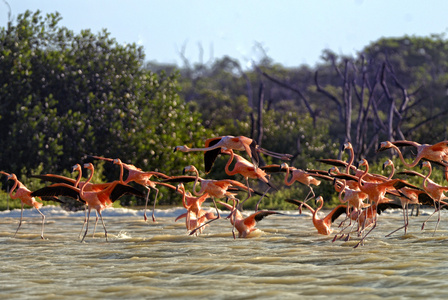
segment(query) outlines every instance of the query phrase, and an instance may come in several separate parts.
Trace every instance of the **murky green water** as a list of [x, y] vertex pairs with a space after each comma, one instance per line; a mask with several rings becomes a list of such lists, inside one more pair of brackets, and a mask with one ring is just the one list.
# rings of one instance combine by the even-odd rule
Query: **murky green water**
[[73, 298], [134, 299], [150, 298], [161, 299], [222, 299], [275, 298], [279, 299], [336, 297], [347, 299], [363, 297], [363, 299], [448, 298], [448, 263], [446, 251], [448, 245], [447, 216], [443, 215], [438, 231], [433, 233], [435, 218], [422, 232], [421, 225], [427, 216], [411, 217], [407, 236], [401, 230], [389, 238], [384, 235], [402, 225], [402, 216], [400, 211], [380, 215], [377, 227], [367, 239], [364, 246], [353, 249], [358, 240], [356, 236], [350, 241], [332, 241], [334, 236], [319, 236], [313, 226], [309, 215], [294, 216], [299, 212], [288, 212], [295, 215], [275, 215], [267, 217], [258, 224], [259, 231], [251, 238], [234, 240], [231, 232], [232, 228], [228, 220], [222, 219], [213, 223], [199, 236], [188, 236], [183, 222], [174, 222], [174, 215], [162, 214], [157, 219], [157, 223], [144, 222], [140, 212], [136, 215], [106, 215], [105, 221], [109, 234], [109, 242], [105, 242], [104, 233], [99, 223], [94, 239], [89, 232], [84, 244], [78, 238], [83, 219], [81, 215], [47, 215], [45, 240], [40, 240], [40, 217], [28, 215], [15, 239], [13, 235], [19, 219], [5, 214], [0, 218], [0, 297], [6, 299], [69, 299]]

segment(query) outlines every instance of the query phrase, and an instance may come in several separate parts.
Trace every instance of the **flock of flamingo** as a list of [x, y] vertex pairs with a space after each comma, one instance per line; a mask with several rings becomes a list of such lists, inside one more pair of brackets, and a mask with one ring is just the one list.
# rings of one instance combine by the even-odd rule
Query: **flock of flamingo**
[[[245, 179], [245, 183], [230, 179], [204, 179], [199, 176], [199, 171], [192, 165], [185, 167], [184, 171], [195, 175], [168, 176], [160, 172], [143, 171], [133, 165], [124, 163], [119, 158], [113, 159], [92, 155], [93, 159], [108, 161], [120, 167], [119, 179], [106, 183], [91, 183], [95, 168], [91, 162], [82, 165], [91, 172], [86, 181], [82, 181], [82, 169], [80, 164], [73, 166], [72, 172], [79, 171], [76, 179], [54, 174], [31, 175], [52, 184], [32, 192], [17, 179], [16, 175], [1, 171], [14, 184], [9, 194], [12, 199], [20, 199], [22, 208], [19, 224], [15, 232], [14, 238], [22, 224], [23, 208], [25, 204], [34, 207], [42, 215], [41, 238], [44, 238], [45, 215], [38, 209], [43, 205], [37, 199], [63, 202], [60, 196], [73, 198], [85, 204], [85, 216], [80, 238], [85, 226], [82, 243], [87, 235], [91, 210], [93, 208], [97, 214], [96, 223], [100, 217], [107, 242], [108, 236], [101, 212], [125, 194], [146, 198], [144, 213], [144, 219], [147, 220], [146, 212], [151, 188], [156, 191], [151, 219], [155, 222], [154, 212], [159, 191], [158, 185], [174, 190], [182, 196], [182, 202], [186, 212], [177, 217], [175, 221], [185, 218], [186, 228], [191, 235], [198, 235], [212, 222], [221, 218], [217, 202], [230, 211], [228, 218], [232, 226], [233, 238], [238, 231], [238, 237], [245, 238], [255, 231], [257, 222], [270, 215], [282, 213], [271, 210], [258, 210], [261, 200], [271, 188], [276, 189], [270, 182], [271, 175], [284, 172], [284, 184], [289, 186], [297, 182], [309, 187], [309, 193], [303, 201], [292, 199], [284, 200], [297, 205], [301, 214], [303, 207], [311, 211], [313, 224], [319, 234], [328, 235], [333, 233], [332, 224], [340, 215], [347, 215], [333, 239], [349, 239], [352, 233], [361, 238], [355, 247], [363, 244], [366, 237], [376, 228], [378, 214], [388, 208], [402, 208], [404, 225], [390, 233], [403, 229], [406, 235], [409, 222], [408, 205], [413, 204], [434, 206], [434, 214], [439, 213], [435, 231], [440, 221], [440, 210], [447, 205], [444, 192], [448, 191], [448, 186], [439, 185], [430, 179], [433, 163], [442, 166], [448, 182], [448, 140], [431, 145], [404, 140], [392, 142], [388, 141], [380, 143], [379, 151], [394, 149], [398, 154], [403, 165], [411, 169], [421, 162], [421, 166], [430, 169], [426, 176], [414, 170], [404, 170], [401, 174], [424, 178], [420, 186], [414, 185], [403, 179], [393, 178], [395, 171], [393, 163], [389, 158], [382, 166], [392, 168], [389, 176], [370, 173], [368, 161], [362, 158], [357, 167], [353, 164], [354, 156], [352, 145], [348, 142], [344, 143], [344, 149], [349, 151], [350, 157], [348, 162], [336, 159], [321, 159], [320, 162], [331, 165], [330, 170], [303, 170], [290, 166], [286, 163], [261, 166], [259, 153], [286, 161], [291, 159], [292, 155], [273, 152], [260, 147], [254, 140], [243, 136], [222, 136], [206, 139], [204, 148], [190, 148], [186, 146], [176, 146], [173, 151], [190, 152], [204, 152], [205, 174], [209, 173], [218, 155], [229, 155], [224, 171], [230, 176], [240, 174]], [[317, 197], [312, 186], [318, 186], [323, 179], [331, 181], [341, 203], [322, 219], [317, 216], [324, 203], [322, 196]], [[254, 194], [261, 196], [256, 205], [255, 212], [247, 217], [241, 213], [244, 202]], [[398, 147], [413, 147], [417, 154], [412, 163], [407, 163]], [[262, 193], [250, 188], [249, 179], [261, 180], [268, 188]], [[202, 204], [211, 197], [216, 212], [202, 209]], [[146, 194], [130, 185], [131, 181], [147, 189]], [[242, 191], [248, 194], [242, 202], [235, 196]], [[306, 202], [314, 198], [318, 206], [315, 210]], [[193, 182], [192, 192], [186, 190], [184, 183]], [[242, 150], [251, 161], [233, 152]], [[128, 176], [123, 179], [125, 168]], [[229, 169], [234, 161], [233, 170]], [[421, 225], [423, 229], [427, 220]]]

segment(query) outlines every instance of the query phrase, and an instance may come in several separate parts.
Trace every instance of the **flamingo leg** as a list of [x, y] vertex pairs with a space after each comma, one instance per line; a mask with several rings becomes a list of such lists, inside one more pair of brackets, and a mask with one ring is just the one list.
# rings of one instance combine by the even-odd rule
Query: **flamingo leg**
[[258, 201], [255, 208], [255, 212], [259, 211], [258, 210], [259, 205], [262, 200], [266, 194], [270, 189], [272, 187], [269, 187], [263, 194], [259, 200]]
[[[146, 198], [146, 200], [144, 212], [144, 220], [147, 221], [147, 213], [146, 215], [147, 206], [149, 198], [150, 188], [146, 187], [148, 190]], [[154, 215], [153, 217], [153, 222], [154, 220]]]
[[246, 183], [248, 190], [248, 194], [246, 198], [242, 201], [239, 204], [237, 208], [240, 210], [241, 210], [244, 208], [242, 207], [245, 202], [246, 201], [251, 197], [251, 193], [249, 184], [248, 177], [246, 177]]
[[98, 213], [100, 217], [105, 233], [105, 237], [107, 242], [108, 242], [108, 236], [104, 221], [102, 216], [101, 212], [98, 211]]
[[158, 195], [159, 191], [159, 189], [155, 188], [154, 188], [156, 191], [156, 193], [153, 206], [152, 217], [153, 222], [157, 221], [155, 219], [155, 209]]
[[404, 225], [396, 229], [385, 236], [386, 237], [388, 237], [399, 230], [403, 228], [404, 228], [405, 234], [407, 233], [408, 219], [407, 217], [408, 213], [408, 204], [406, 203], [403, 208], [403, 215]]
[[87, 221], [85, 222], [86, 224], [86, 228], [85, 232], [81, 241], [81, 243], [83, 242], [86, 236], [88, 231], [89, 221], [91, 211], [91, 207], [88, 208]]
[[197, 227], [193, 230], [191, 231], [189, 235], [194, 235], [196, 231], [200, 230], [202, 228], [212, 222], [216, 220], [221, 218], [220, 215], [219, 211], [218, 209], [214, 198], [212, 198], [213, 202], [214, 203], [217, 215], [216, 218], [211, 219], [206, 222], [203, 224]]
[[20, 227], [21, 227], [23, 215], [23, 209], [24, 205], [22, 202], [21, 207], [21, 214], [19, 224], [13, 237], [15, 237]]
[[35, 209], [41, 214], [42, 218], [42, 224], [41, 235], [41, 239], [44, 239], [44, 231], [45, 215], [37, 208]]
[[78, 238], [80, 238], [82, 233], [84, 229], [84, 227], [87, 221], [87, 203], [85, 206], [85, 216], [82, 228], [79, 234]]
[[98, 215], [97, 211], [95, 211], [96, 215], [96, 218], [93, 232], [92, 237], [94, 237], [94, 233], [95, 234], [98, 221], [99, 217], [98, 219]]

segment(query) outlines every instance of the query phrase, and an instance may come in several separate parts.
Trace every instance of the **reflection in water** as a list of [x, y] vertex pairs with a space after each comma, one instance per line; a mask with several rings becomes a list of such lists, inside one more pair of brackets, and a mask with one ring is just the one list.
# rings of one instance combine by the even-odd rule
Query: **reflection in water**
[[[230, 222], [225, 219], [216, 221], [197, 237], [188, 235], [184, 223], [173, 222], [180, 211], [158, 211], [156, 223], [143, 221], [142, 212], [116, 213], [106, 210], [104, 215], [111, 241], [105, 243], [103, 231], [97, 230], [94, 239], [89, 232], [84, 243], [79, 242], [78, 236], [83, 220], [83, 212], [67, 214], [56, 209], [53, 213], [46, 210], [47, 218], [45, 240], [40, 239], [39, 225], [40, 219], [31, 213], [25, 217], [23, 227], [16, 237], [12, 238], [18, 221], [13, 212], [0, 214], [0, 270], [1, 294], [3, 298], [123, 298], [235, 298], [294, 298], [307, 296], [311, 298], [336, 296], [353, 298], [359, 296], [370, 298], [431, 297], [447, 298], [448, 290], [444, 279], [448, 274], [448, 264], [445, 258], [447, 236], [446, 215], [442, 214], [442, 222], [434, 235], [435, 218], [421, 231], [421, 225], [431, 211], [418, 217], [411, 217], [407, 235], [402, 230], [389, 237], [384, 236], [403, 224], [401, 209], [380, 215], [377, 229], [368, 238], [364, 246], [353, 249], [359, 239], [355, 234], [350, 241], [337, 240], [332, 242], [334, 235], [327, 236], [319, 235], [313, 225], [309, 214], [298, 215], [298, 211], [284, 212], [290, 215], [273, 215], [259, 222], [252, 238], [233, 240]], [[342, 218], [335, 222], [335, 234]]]

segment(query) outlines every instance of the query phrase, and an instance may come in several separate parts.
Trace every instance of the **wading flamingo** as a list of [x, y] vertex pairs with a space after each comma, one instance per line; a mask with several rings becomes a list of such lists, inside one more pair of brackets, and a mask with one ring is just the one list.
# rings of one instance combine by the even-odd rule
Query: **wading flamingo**
[[90, 170], [90, 175], [85, 184], [80, 188], [75, 187], [64, 183], [58, 183], [41, 189], [34, 192], [36, 194], [43, 196], [57, 196], [57, 195], [70, 197], [75, 199], [79, 198], [87, 203], [88, 207], [88, 215], [86, 227], [86, 230], [81, 241], [83, 242], [88, 231], [88, 229], [90, 214], [92, 208], [96, 210], [100, 217], [104, 228], [106, 241], [108, 241], [107, 232], [101, 213], [104, 209], [112, 205], [114, 201], [126, 194], [129, 194], [144, 198], [145, 195], [131, 186], [124, 184], [121, 181], [117, 180], [113, 182], [105, 189], [98, 191], [86, 191], [85, 188], [92, 178], [94, 173], [94, 167], [92, 163], [86, 163], [83, 167]]
[[232, 225], [237, 229], [239, 238], [247, 238], [254, 231], [258, 229], [255, 227], [257, 223], [267, 216], [275, 214], [279, 214], [279, 212], [273, 211], [266, 211], [264, 210], [256, 212], [247, 217], [243, 217], [240, 211], [236, 208], [228, 204], [221, 201], [217, 201], [222, 205], [226, 207], [230, 212], [229, 218]]
[[[133, 181], [138, 184], [146, 188], [147, 192], [144, 213], [144, 220], [147, 221], [147, 216], [146, 211], [149, 198], [150, 189], [155, 189], [156, 193], [154, 200], [153, 208], [152, 213], [152, 219], [154, 223], [156, 221], [155, 216], [155, 208], [159, 191], [159, 189], [155, 186], [159, 185], [175, 189], [173, 186], [163, 182], [153, 181], [151, 180], [152, 176], [159, 178], [167, 179], [171, 177], [160, 172], [152, 171], [143, 171], [131, 164], [127, 164], [122, 162], [119, 158], [113, 159], [96, 156], [92, 156], [93, 158], [107, 161], [112, 162], [120, 166], [120, 181], [125, 184], [127, 184]], [[123, 167], [128, 171], [128, 175], [126, 179], [127, 180], [123, 180]]]
[[[35, 197], [31, 196], [31, 191], [21, 182], [17, 178], [16, 174], [11, 174], [1, 171], [0, 173], [7, 176], [7, 180], [11, 180], [15, 182], [9, 193], [10, 199], [20, 199], [21, 203], [21, 214], [19, 224], [15, 232], [14, 237], [15, 237], [18, 231], [22, 224], [23, 215], [23, 211], [24, 205], [28, 205], [34, 207], [42, 217], [41, 239], [44, 239], [44, 230], [45, 216], [40, 210], [43, 204], [37, 201], [36, 201]], [[45, 196], [40, 198], [46, 201], [50, 201], [63, 202], [55, 197], [45, 197]]]
[[[78, 171], [78, 175], [77, 179], [73, 179], [65, 176], [53, 174], [30, 175], [30, 177], [37, 178], [45, 181], [49, 181], [55, 183], [63, 183], [77, 187], [81, 188], [82, 186], [86, 185], [84, 189], [86, 191], [99, 191], [104, 189], [112, 183], [93, 183], [81, 181], [82, 175], [82, 169], [80, 164], [77, 164], [72, 167], [71, 173]], [[84, 203], [85, 209], [85, 216], [84, 220], [83, 225], [79, 234], [80, 238], [87, 220], [87, 203], [78, 197], [78, 201]], [[94, 237], [96, 230], [97, 223], [100, 218], [95, 210], [96, 217], [95, 224], [92, 236]]]
[[[400, 179], [390, 179], [380, 183], [376, 182], [364, 181], [364, 179], [368, 173], [369, 169], [369, 165], [366, 159], [362, 159], [359, 163], [359, 166], [365, 166], [365, 170], [359, 177], [358, 183], [361, 191], [367, 194], [370, 201], [377, 206], [382, 203], [392, 202], [392, 200], [385, 197], [386, 193], [391, 191], [393, 189], [398, 190], [406, 186], [415, 188], [415, 186], [411, 185], [405, 181]], [[376, 228], [377, 224], [377, 216], [375, 213], [374, 218], [373, 225], [369, 232], [366, 233], [355, 247], [355, 248], [362, 244], [367, 236]]]
[[319, 234], [326, 235], [330, 235], [333, 230], [331, 227], [332, 223], [341, 215], [347, 212], [347, 206], [342, 204], [337, 206], [326, 216], [322, 219], [318, 218], [317, 214], [321, 208], [322, 209], [324, 201], [322, 196], [318, 196], [315, 201], [320, 204], [315, 210], [305, 202], [293, 199], [285, 199], [286, 202], [294, 204], [298, 206], [301, 214], [301, 207], [304, 206], [309, 209], [312, 214], [312, 219], [314, 227], [316, 228]]

